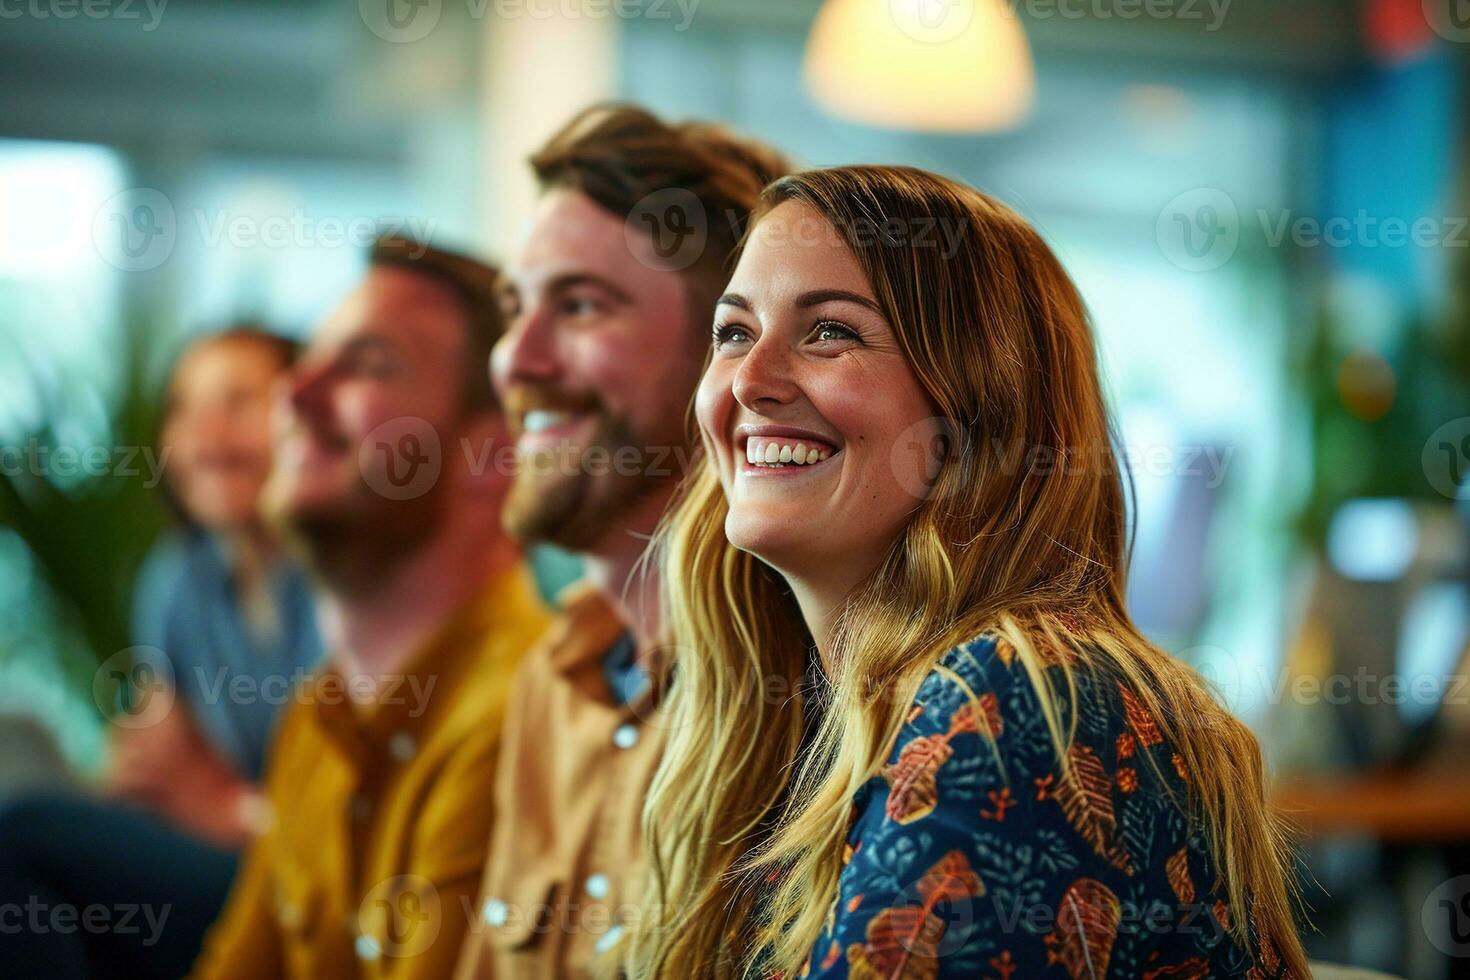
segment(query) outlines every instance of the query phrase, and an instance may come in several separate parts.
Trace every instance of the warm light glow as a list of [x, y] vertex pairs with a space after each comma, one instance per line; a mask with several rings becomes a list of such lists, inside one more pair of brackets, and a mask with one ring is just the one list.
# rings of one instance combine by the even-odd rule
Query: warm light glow
[[947, 132], [971, 132], [1011, 128], [1026, 116], [1034, 98], [1034, 74], [1029, 47], [1020, 22], [1004, 0], [827, 0], [815, 20], [807, 43], [805, 72], [807, 85], [814, 98], [829, 112], [852, 120], [891, 128]]

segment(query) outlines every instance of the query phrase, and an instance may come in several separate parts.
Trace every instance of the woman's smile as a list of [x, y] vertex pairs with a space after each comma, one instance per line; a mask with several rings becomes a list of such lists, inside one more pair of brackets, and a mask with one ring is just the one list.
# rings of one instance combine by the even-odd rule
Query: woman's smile
[[815, 472], [841, 452], [837, 443], [812, 431], [789, 426], [763, 426], [741, 425], [734, 441], [734, 467], [739, 476], [760, 477], [803, 475]]

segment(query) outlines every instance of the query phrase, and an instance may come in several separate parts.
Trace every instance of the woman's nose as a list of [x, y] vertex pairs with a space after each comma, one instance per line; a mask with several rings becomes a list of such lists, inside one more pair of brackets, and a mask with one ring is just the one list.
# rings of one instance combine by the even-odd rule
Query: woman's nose
[[766, 411], [775, 406], [783, 406], [796, 400], [801, 389], [797, 384], [797, 353], [780, 338], [767, 331], [749, 350], [735, 371], [734, 394], [737, 402], [752, 411]]
[[789, 346], [768, 333], [756, 342], [741, 360], [732, 384], [732, 391], [737, 401], [748, 410], [761, 413], [773, 406], [788, 404], [796, 399], [800, 391], [795, 381], [796, 356]]

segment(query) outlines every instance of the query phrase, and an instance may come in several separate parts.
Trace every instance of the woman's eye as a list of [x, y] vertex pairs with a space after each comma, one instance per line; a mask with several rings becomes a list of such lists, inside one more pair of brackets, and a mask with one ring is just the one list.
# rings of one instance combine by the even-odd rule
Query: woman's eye
[[815, 339], [823, 341], [858, 340], [857, 333], [850, 328], [839, 323], [829, 321], [818, 324], [814, 332]]
[[742, 327], [735, 325], [717, 325], [713, 333], [714, 345], [717, 349], [729, 343], [745, 343], [748, 339], [748, 332]]

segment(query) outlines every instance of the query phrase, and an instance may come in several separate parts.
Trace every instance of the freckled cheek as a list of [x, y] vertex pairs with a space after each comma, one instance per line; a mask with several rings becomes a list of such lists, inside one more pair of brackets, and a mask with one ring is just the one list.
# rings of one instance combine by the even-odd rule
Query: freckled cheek
[[822, 418], [842, 438], [844, 454], [850, 453], [851, 462], [866, 464], [880, 434], [885, 407], [873, 388], [870, 380], [860, 380], [844, 375], [825, 374], [810, 376], [801, 380], [800, 385], [807, 398]]
[[709, 446], [717, 454], [720, 472], [724, 472], [730, 464], [729, 426], [734, 403], [733, 390], [733, 369], [730, 362], [717, 360], [712, 362], [705, 372], [695, 393], [695, 414], [701, 433]]
[[905, 435], [914, 422], [930, 415], [926, 403], [903, 385], [884, 375], [875, 377], [872, 372], [851, 372], [840, 374], [834, 372], [824, 377], [814, 377], [804, 382], [804, 389], [816, 409], [843, 439], [845, 460], [844, 469], [846, 486], [868, 507], [890, 499], [908, 501], [900, 489], [913, 481], [900, 468], [905, 459]]

